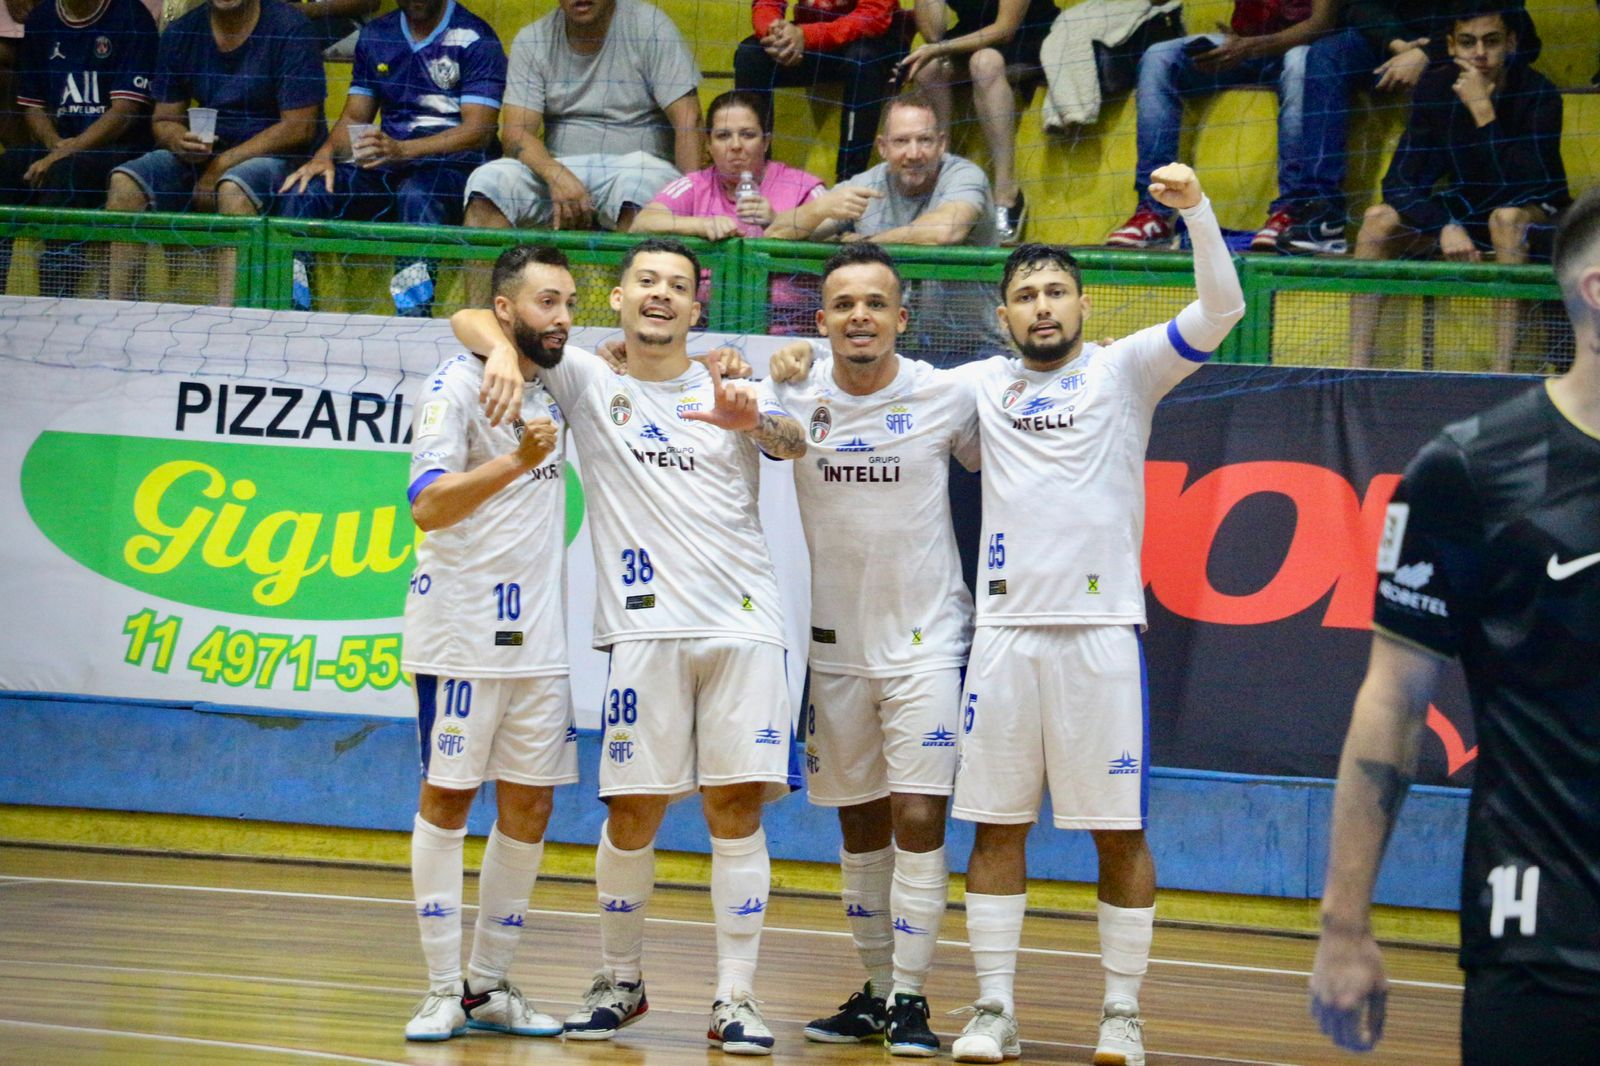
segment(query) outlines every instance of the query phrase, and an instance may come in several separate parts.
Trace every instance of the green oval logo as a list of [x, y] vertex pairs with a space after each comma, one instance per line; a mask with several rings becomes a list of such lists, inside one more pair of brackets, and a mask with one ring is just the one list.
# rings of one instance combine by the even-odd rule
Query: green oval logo
[[[35, 440], [21, 468], [21, 490], [31, 519], [58, 548], [89, 569], [120, 583], [173, 601], [231, 613], [316, 620], [387, 618], [401, 614], [418, 535], [403, 496], [410, 456], [402, 452], [285, 447], [48, 431]], [[570, 463], [566, 470], [566, 539], [569, 544], [582, 523], [583, 497]]]

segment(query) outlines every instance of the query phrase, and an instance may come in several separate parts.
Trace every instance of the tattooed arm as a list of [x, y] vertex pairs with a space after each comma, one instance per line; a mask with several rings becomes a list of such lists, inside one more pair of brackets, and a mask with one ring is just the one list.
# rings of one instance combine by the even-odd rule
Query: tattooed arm
[[805, 455], [806, 447], [804, 433], [798, 422], [791, 417], [761, 412], [756, 428], [746, 432], [766, 454], [776, 459], [793, 460], [800, 459]]
[[1427, 708], [1445, 662], [1436, 655], [1381, 633], [1375, 633], [1367, 675], [1358, 693], [1341, 759], [1334, 799], [1329, 858], [1321, 911], [1322, 932], [1311, 982], [1312, 1008], [1324, 1031], [1339, 1045], [1355, 1051], [1368, 1049], [1381, 1037], [1386, 980], [1370, 923], [1371, 898], [1381, 860], [1414, 774]]

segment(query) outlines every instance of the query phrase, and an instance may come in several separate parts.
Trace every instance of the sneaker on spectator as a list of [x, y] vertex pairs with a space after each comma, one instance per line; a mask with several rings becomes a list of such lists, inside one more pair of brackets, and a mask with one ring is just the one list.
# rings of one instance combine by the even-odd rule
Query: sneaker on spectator
[[750, 993], [735, 993], [731, 1000], [714, 1002], [707, 1034], [708, 1042], [727, 1054], [770, 1056], [775, 1040], [759, 1009], [757, 1002]]
[[643, 982], [618, 983], [609, 968], [597, 972], [580, 1008], [565, 1019], [564, 1032], [566, 1038], [584, 1040], [603, 1040], [612, 1038], [622, 1028], [639, 1020], [649, 1009]]
[[1098, 1041], [1092, 1062], [1098, 1066], [1145, 1066], [1146, 1060], [1142, 1039], [1142, 1024], [1137, 1007], [1113, 1001], [1105, 1006], [1100, 1024]]
[[897, 992], [890, 1010], [885, 1039], [891, 1055], [903, 1057], [934, 1057], [940, 1048], [939, 1038], [929, 1028], [929, 1007], [925, 996]]
[[804, 1030], [805, 1037], [811, 1041], [825, 1043], [856, 1043], [876, 1040], [883, 1035], [887, 1020], [885, 1000], [872, 995], [870, 982], [850, 996], [835, 1015], [810, 1022]]
[[1170, 246], [1174, 233], [1171, 223], [1165, 215], [1146, 206], [1141, 206], [1124, 224], [1110, 233], [1105, 240], [1106, 246], [1132, 248], [1158, 248]]
[[1022, 1057], [1017, 1024], [1014, 1016], [1005, 1012], [1001, 1002], [994, 999], [980, 999], [971, 1006], [951, 1012], [957, 1014], [971, 1012], [973, 1016], [956, 1039], [952, 1048], [953, 1059], [958, 1062], [995, 1063]]
[[1281, 253], [1308, 255], [1343, 255], [1349, 251], [1346, 236], [1346, 221], [1343, 211], [1320, 203], [1317, 208], [1292, 224], [1278, 237], [1277, 248]]
[[996, 226], [999, 244], [1003, 246], [1012, 246], [1020, 243], [1026, 222], [1026, 203], [1024, 195], [1019, 188], [1014, 205], [1008, 206], [996, 204]]
[[429, 990], [417, 1007], [405, 1027], [405, 1037], [408, 1041], [439, 1042], [467, 1033], [467, 1016], [461, 1005], [462, 988], [459, 982]]
[[1249, 250], [1253, 252], [1277, 252], [1279, 239], [1294, 223], [1294, 216], [1285, 208], [1273, 212], [1252, 239]]
[[563, 1025], [554, 1018], [537, 1011], [528, 1003], [520, 989], [503, 980], [497, 986], [481, 993], [473, 993], [468, 989], [461, 998], [461, 1006], [467, 1017], [467, 1026], [471, 1029], [525, 1036], [555, 1036], [562, 1033]]

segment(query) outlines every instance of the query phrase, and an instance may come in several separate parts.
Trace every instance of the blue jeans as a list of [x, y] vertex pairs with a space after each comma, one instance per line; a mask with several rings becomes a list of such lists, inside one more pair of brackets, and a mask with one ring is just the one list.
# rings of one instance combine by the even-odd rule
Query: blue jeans
[[[1192, 36], [1151, 45], [1139, 61], [1136, 95], [1138, 160], [1134, 185], [1141, 206], [1164, 214], [1167, 210], [1148, 197], [1148, 186], [1153, 170], [1177, 159], [1182, 128], [1184, 97], [1213, 93], [1224, 88], [1275, 83], [1279, 100], [1278, 145], [1280, 192], [1301, 182], [1300, 172], [1304, 166], [1301, 145], [1304, 103], [1306, 46], [1295, 47], [1283, 56], [1243, 62], [1227, 70], [1209, 73], [1199, 70], [1183, 50], [1185, 44], [1199, 38]], [[1281, 194], [1272, 206], [1275, 211], [1286, 199]], [[1200, 35], [1220, 44], [1220, 35]]]
[[1372, 72], [1384, 60], [1379, 50], [1360, 32], [1349, 29], [1326, 35], [1309, 45], [1305, 65], [1304, 95], [1308, 102], [1302, 118], [1301, 149], [1303, 164], [1297, 167], [1293, 182], [1280, 171], [1280, 191], [1284, 199], [1301, 205], [1321, 200], [1342, 215], [1344, 208], [1343, 182], [1347, 171], [1347, 148], [1350, 94], [1360, 86], [1370, 87], [1376, 82]]
[[[467, 179], [474, 168], [474, 163], [425, 160], [407, 165], [364, 169], [350, 162], [336, 163], [332, 193], [322, 179], [313, 179], [302, 192], [283, 193], [279, 201], [279, 215], [295, 219], [321, 219], [332, 218], [398, 222], [415, 225], [440, 226], [459, 224]], [[434, 287], [430, 265], [420, 260], [409, 264], [399, 264], [390, 288], [398, 313], [426, 316], [431, 307]], [[310, 256], [298, 253], [292, 305], [305, 311], [311, 308]]]

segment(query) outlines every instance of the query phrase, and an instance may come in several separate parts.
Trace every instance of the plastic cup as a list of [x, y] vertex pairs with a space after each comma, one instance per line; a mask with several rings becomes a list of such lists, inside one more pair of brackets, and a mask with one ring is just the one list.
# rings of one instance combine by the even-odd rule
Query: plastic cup
[[214, 143], [216, 136], [216, 127], [218, 112], [216, 108], [196, 107], [189, 107], [188, 112], [189, 131], [198, 139], [208, 144]]
[[364, 152], [356, 147], [358, 141], [367, 134], [379, 129], [376, 124], [364, 123], [351, 123], [346, 126], [353, 159], [358, 163], [372, 157], [370, 150]]

